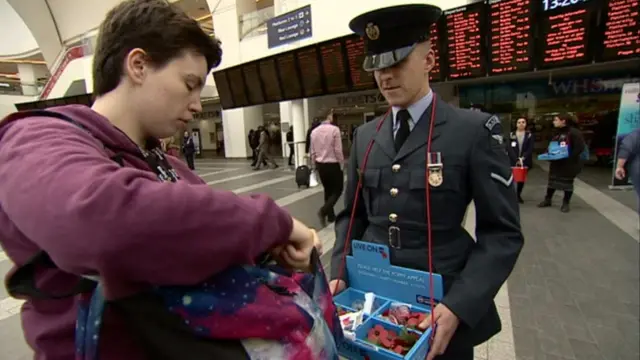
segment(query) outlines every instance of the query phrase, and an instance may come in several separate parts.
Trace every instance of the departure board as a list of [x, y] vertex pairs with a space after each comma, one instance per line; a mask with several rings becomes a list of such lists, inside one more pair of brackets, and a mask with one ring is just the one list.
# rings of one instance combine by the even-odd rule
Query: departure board
[[446, 52], [448, 55], [448, 75], [451, 80], [474, 77], [484, 76], [486, 71], [485, 68], [485, 59], [483, 47], [484, 7], [484, 1], [472, 4], [446, 11], [445, 12], [445, 26], [446, 30], [445, 45]]
[[533, 55], [532, 26], [533, 0], [489, 0], [488, 4], [489, 20], [489, 67], [492, 75], [532, 70], [534, 64], [531, 59]]
[[[542, 9], [540, 17], [540, 33], [538, 47], [536, 51], [538, 56], [537, 68], [548, 68], [581, 64], [589, 62], [589, 28], [591, 20], [590, 1], [586, 0], [565, 1], [535, 0], [541, 1]], [[569, 5], [563, 6], [552, 6], [558, 3]]]
[[351, 82], [351, 90], [355, 91], [360, 90], [366, 90], [375, 88], [376, 86], [375, 80], [372, 73], [363, 70], [363, 65], [365, 57], [365, 49], [364, 40], [359, 36], [352, 36], [345, 39], [345, 47], [347, 54], [348, 66]]
[[440, 42], [438, 24], [433, 24], [430, 30], [430, 38], [431, 48], [433, 49], [435, 57], [435, 64], [429, 74], [429, 80], [432, 82], [442, 81], [442, 73], [440, 63], [441, 62], [440, 55]]
[[265, 103], [265, 100], [258, 72], [258, 63], [254, 62], [242, 65], [242, 69], [244, 77], [246, 87], [248, 95], [249, 105], [256, 105]]
[[344, 55], [341, 40], [336, 40], [319, 46], [322, 62], [322, 67], [323, 77], [325, 81], [326, 89], [328, 93], [339, 93], [348, 91], [346, 68], [344, 61]]
[[225, 69], [221, 71], [217, 71], [213, 73], [214, 80], [219, 97], [221, 106], [224, 109], [226, 109], [234, 107], [234, 104], [230, 89], [228, 82], [227, 73]]
[[295, 99], [303, 97], [302, 90], [295, 62], [294, 53], [287, 53], [276, 56], [276, 60], [278, 71], [280, 76], [284, 99]]
[[274, 58], [270, 58], [259, 61], [259, 74], [263, 85], [265, 101], [268, 102], [277, 102], [282, 101], [282, 92], [278, 78], [278, 73], [277, 75], [275, 60]]
[[640, 0], [607, 0], [603, 13], [604, 23], [604, 32], [602, 48], [597, 53], [600, 60], [605, 61], [616, 60], [634, 57], [640, 57]]
[[228, 78], [234, 103], [236, 107], [241, 107], [249, 105], [249, 101], [247, 95], [243, 79], [241, 67], [235, 67], [228, 70]]
[[317, 96], [323, 94], [322, 77], [320, 70], [320, 65], [318, 59], [318, 51], [317, 47], [314, 46], [298, 51], [296, 56], [299, 65], [302, 78], [302, 84], [304, 96], [307, 97]]

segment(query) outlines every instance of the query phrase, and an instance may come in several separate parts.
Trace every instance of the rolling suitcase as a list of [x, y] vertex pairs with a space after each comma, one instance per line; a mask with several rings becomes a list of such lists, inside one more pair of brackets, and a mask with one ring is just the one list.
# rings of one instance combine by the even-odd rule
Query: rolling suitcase
[[296, 168], [295, 178], [296, 182], [299, 188], [303, 186], [304, 186], [308, 188], [310, 184], [310, 180], [311, 172], [310, 168], [306, 165], [302, 165]]

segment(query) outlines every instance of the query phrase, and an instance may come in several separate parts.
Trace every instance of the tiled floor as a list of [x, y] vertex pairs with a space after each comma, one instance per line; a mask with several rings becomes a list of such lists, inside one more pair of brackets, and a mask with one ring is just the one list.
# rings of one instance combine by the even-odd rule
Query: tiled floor
[[[496, 360], [533, 359], [537, 360], [554, 359], [639, 359], [639, 251], [637, 227], [633, 229], [631, 223], [635, 214], [631, 209], [634, 200], [632, 192], [618, 192], [613, 196], [601, 185], [603, 176], [585, 177], [576, 188], [572, 213], [562, 215], [557, 207], [549, 209], [537, 209], [535, 205], [543, 194], [546, 174], [543, 169], [532, 172], [524, 194], [526, 202], [521, 208], [522, 223], [526, 238], [526, 245], [515, 271], [496, 297], [503, 321], [503, 332], [489, 342], [476, 349], [476, 358]], [[292, 172], [285, 169], [270, 171], [252, 172], [244, 160], [200, 162], [198, 171], [212, 187], [241, 193], [258, 192], [267, 193], [301, 220], [316, 228], [321, 227], [315, 214], [322, 201], [322, 188], [298, 190], [295, 185]], [[21, 360], [31, 358], [30, 352], [22, 339], [19, 317], [15, 315], [17, 302], [7, 299], [4, 289], [0, 289], [0, 360]], [[334, 243], [332, 227], [320, 231], [327, 251]], [[0, 252], [0, 277], [9, 270], [10, 264], [4, 253]], [[465, 222], [465, 227], [473, 232], [474, 217], [471, 211]], [[326, 253], [322, 260], [328, 265], [330, 259]]]

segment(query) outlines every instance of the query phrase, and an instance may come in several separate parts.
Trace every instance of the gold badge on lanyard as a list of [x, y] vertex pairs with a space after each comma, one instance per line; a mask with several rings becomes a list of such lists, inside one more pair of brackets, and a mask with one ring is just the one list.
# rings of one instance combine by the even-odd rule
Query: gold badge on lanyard
[[428, 182], [430, 186], [437, 187], [441, 186], [443, 182], [443, 171], [442, 154], [439, 152], [429, 152], [427, 161], [428, 177]]

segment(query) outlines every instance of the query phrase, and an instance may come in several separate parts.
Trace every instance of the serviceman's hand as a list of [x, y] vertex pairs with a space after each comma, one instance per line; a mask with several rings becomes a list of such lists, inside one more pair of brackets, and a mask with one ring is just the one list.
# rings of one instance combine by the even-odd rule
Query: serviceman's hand
[[334, 280], [329, 281], [329, 289], [332, 295], [336, 295], [345, 290], [346, 286], [346, 282], [342, 280], [336, 280], [338, 279]]
[[[426, 360], [433, 360], [438, 356], [443, 354], [446, 350], [453, 335], [459, 325], [459, 318], [448, 308], [442, 304], [437, 304], [433, 312], [436, 326], [435, 333], [431, 347]], [[431, 316], [429, 315], [418, 327], [424, 330], [428, 329], [431, 325]]]
[[624, 167], [617, 167], [615, 170], [615, 177], [619, 180], [625, 179], [624, 178], [626, 174], [626, 171], [625, 171]]

